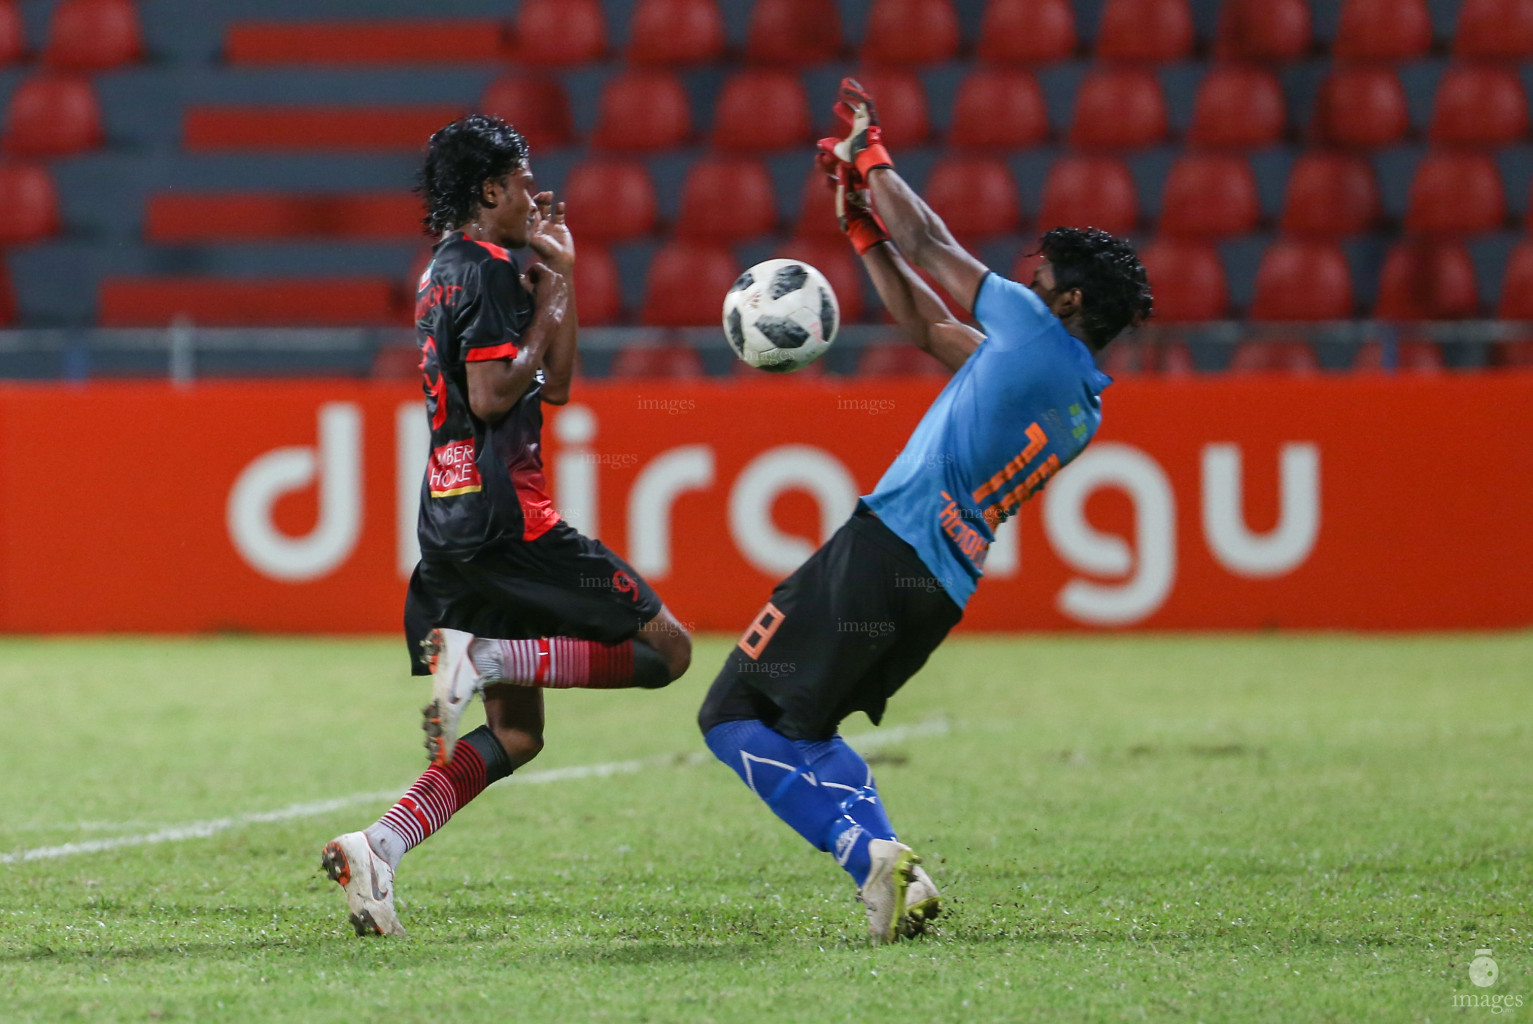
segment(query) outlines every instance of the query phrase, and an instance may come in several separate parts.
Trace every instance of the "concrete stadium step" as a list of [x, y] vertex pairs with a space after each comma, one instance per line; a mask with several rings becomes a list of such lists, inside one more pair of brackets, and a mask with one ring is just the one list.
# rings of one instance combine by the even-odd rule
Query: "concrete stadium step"
[[388, 326], [408, 323], [409, 316], [399, 284], [390, 278], [348, 277], [286, 277], [243, 279], [188, 277], [107, 277], [100, 284], [98, 324], [105, 327], [164, 327], [180, 321], [209, 326]]
[[224, 54], [230, 65], [324, 65], [495, 62], [511, 60], [509, 22], [485, 19], [455, 19], [367, 20], [358, 19], [341, 21], [237, 22], [228, 26]]

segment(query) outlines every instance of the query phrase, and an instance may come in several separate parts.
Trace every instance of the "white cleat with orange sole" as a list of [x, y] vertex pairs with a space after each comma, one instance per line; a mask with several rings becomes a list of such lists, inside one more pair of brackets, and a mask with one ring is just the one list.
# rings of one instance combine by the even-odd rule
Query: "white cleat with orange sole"
[[375, 935], [405, 936], [405, 931], [398, 919], [394, 904], [394, 872], [388, 862], [373, 852], [364, 832], [353, 832], [338, 837], [327, 844], [323, 850], [321, 866], [330, 878], [342, 887], [346, 895], [350, 921], [358, 936]]
[[895, 840], [872, 839], [869, 844], [870, 871], [857, 896], [865, 907], [870, 938], [876, 944], [892, 943], [898, 935], [898, 925], [906, 915], [908, 894], [914, 870], [920, 859], [911, 848]]
[[482, 680], [469, 655], [470, 646], [475, 638], [473, 634], [453, 629], [439, 628], [432, 631], [423, 645], [433, 677], [433, 695], [431, 703], [424, 707], [422, 727], [426, 734], [425, 744], [430, 763], [440, 767], [449, 762], [459, 737], [459, 726], [463, 713], [482, 690]]

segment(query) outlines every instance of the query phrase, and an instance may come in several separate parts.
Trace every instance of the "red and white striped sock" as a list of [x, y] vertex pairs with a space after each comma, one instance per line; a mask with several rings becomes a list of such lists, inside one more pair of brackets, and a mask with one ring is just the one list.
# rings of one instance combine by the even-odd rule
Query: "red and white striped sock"
[[635, 685], [634, 646], [631, 640], [612, 645], [564, 637], [521, 640], [475, 639], [470, 646], [470, 658], [486, 681], [503, 681], [518, 685], [551, 688], [621, 688]]
[[374, 850], [396, 868], [404, 853], [441, 828], [453, 814], [475, 798], [487, 786], [487, 769], [479, 751], [461, 740], [454, 748], [451, 760], [443, 767], [431, 766], [375, 825], [365, 830]]

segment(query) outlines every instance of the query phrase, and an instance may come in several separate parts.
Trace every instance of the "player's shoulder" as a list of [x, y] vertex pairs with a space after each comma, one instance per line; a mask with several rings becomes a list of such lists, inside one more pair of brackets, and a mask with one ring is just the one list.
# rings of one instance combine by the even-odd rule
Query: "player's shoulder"
[[443, 239], [436, 249], [432, 265], [444, 275], [471, 273], [483, 274], [488, 267], [516, 270], [515, 260], [507, 249], [490, 243], [470, 239], [455, 231]]

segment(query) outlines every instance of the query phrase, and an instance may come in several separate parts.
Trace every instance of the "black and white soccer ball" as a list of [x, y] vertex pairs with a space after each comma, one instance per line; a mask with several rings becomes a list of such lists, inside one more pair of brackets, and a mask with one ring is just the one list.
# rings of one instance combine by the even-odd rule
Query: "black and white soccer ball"
[[724, 299], [723, 316], [725, 335], [736, 354], [749, 365], [772, 372], [789, 372], [810, 364], [826, 352], [839, 330], [839, 306], [833, 290], [822, 273], [810, 265], [793, 259], [771, 259], [751, 267], [736, 280]]

